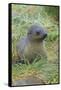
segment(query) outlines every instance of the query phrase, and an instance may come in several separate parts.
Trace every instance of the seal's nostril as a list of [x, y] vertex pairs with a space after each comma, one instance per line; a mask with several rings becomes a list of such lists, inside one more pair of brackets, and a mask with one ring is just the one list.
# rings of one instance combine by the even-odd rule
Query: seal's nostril
[[47, 34], [47, 33], [45, 33], [44, 35], [46, 38]]
[[47, 33], [45, 33], [43, 37], [43, 40], [46, 36], [47, 38]]

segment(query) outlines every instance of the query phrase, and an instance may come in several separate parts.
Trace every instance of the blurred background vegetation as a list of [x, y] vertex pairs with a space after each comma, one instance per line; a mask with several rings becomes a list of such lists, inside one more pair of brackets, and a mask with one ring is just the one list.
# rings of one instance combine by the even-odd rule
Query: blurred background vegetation
[[27, 32], [28, 32], [28, 28], [33, 24], [36, 23], [41, 25], [41, 26], [45, 27], [48, 33], [48, 36], [45, 41], [46, 41], [46, 47], [48, 59], [47, 63], [46, 64], [46, 60], [39, 60], [37, 63], [35, 62], [30, 65], [22, 64], [24, 65], [20, 64], [13, 64], [12, 67], [12, 80], [13, 82], [20, 79], [25, 78], [28, 76], [35, 74], [36, 71], [38, 74], [38, 76], [42, 74], [42, 76], [46, 79], [48, 84], [54, 84], [59, 82], [58, 79], [59, 78], [58, 73], [59, 72], [58, 69], [59, 65], [58, 56], [58, 45], [59, 37], [58, 39], [59, 33], [59, 26], [58, 28], [59, 22], [59, 7], [57, 6], [44, 6], [28, 5], [12, 4], [12, 59], [14, 63], [15, 59], [16, 61], [18, 57], [17, 56], [16, 48], [16, 44], [18, 41], [22, 36], [26, 36]]

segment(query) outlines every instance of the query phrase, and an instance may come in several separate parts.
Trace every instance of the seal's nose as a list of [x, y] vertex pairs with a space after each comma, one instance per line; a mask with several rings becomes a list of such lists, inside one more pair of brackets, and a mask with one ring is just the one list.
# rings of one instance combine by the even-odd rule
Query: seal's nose
[[44, 36], [45, 38], [47, 35], [47, 33], [45, 33]]
[[43, 36], [43, 38], [47, 37], [47, 33], [46, 32]]

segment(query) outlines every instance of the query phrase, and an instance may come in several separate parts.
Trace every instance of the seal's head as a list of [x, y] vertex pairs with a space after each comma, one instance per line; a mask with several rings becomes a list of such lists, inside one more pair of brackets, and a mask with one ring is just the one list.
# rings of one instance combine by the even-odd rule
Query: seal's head
[[27, 36], [28, 34], [29, 39], [34, 40], [41, 40], [41, 41], [45, 39], [47, 35], [47, 34], [46, 30], [42, 27], [38, 25], [32, 25], [29, 30]]

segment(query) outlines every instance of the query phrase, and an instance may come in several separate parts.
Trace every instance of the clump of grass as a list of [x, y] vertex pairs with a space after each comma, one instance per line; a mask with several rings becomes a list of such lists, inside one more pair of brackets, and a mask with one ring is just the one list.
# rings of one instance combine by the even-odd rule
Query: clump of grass
[[[58, 83], [58, 64], [54, 64], [44, 61], [44, 64], [43, 62], [42, 64], [43, 60], [41, 61], [37, 61], [39, 62], [27, 65], [26, 64], [22, 65], [24, 64], [19, 64], [13, 65], [12, 70], [12, 76], [13, 80], [12, 78], [13, 81], [24, 79], [28, 77], [29, 76], [35, 76], [33, 75], [37, 76], [35, 75], [39, 76], [42, 75], [43, 76], [45, 80], [47, 80], [48, 85], [49, 84]], [[45, 62], [46, 62], [46, 63], [45, 64]], [[40, 76], [40, 78], [41, 78], [41, 77]]]

